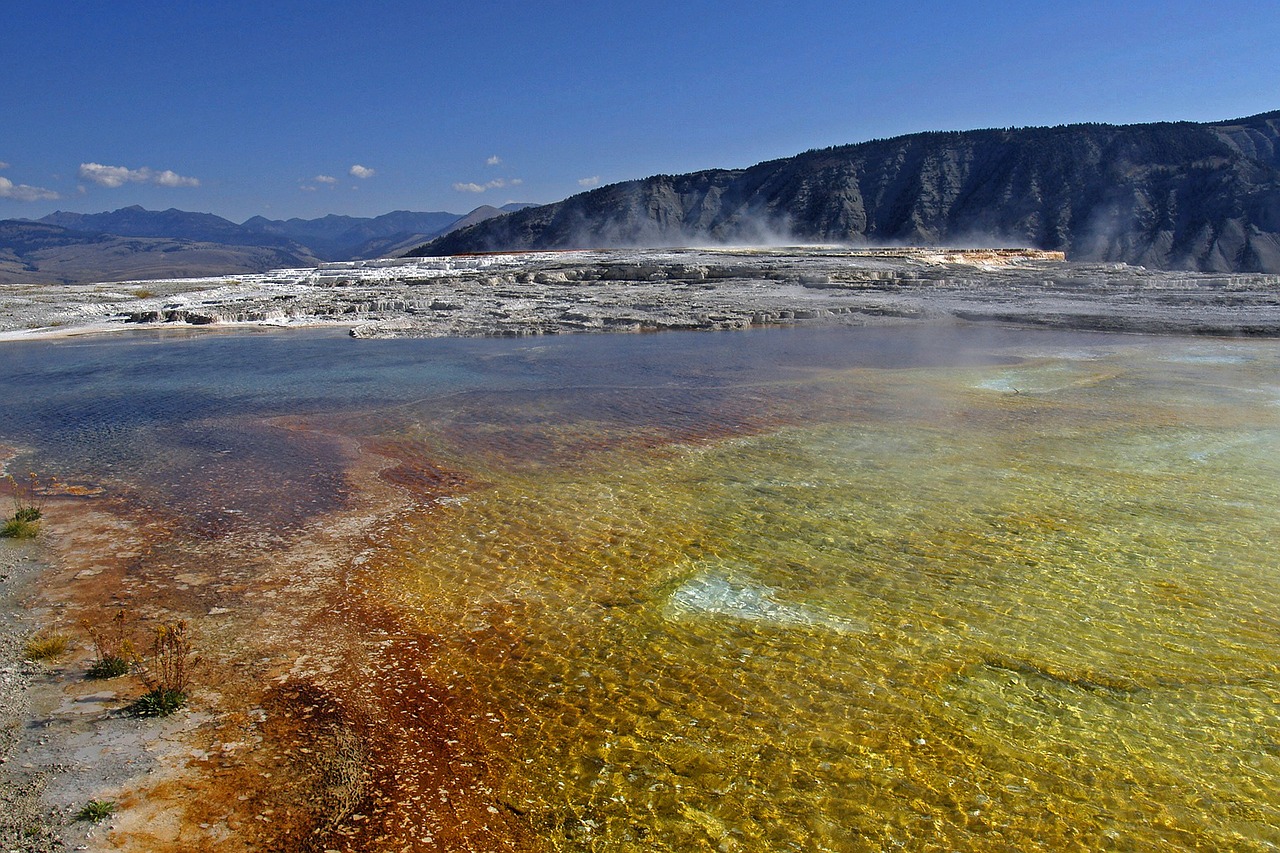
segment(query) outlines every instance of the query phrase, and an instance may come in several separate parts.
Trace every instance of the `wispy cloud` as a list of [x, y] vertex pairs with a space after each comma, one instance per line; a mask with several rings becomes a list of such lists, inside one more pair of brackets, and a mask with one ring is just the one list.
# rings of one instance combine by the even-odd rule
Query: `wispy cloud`
[[6, 169], [10, 167], [10, 165], [8, 162], [0, 161], [0, 170]]
[[201, 184], [197, 178], [184, 176], [170, 170], [157, 171], [145, 166], [137, 169], [132, 169], [121, 166], [113, 166], [90, 162], [80, 164], [79, 177], [83, 180], [108, 188], [116, 188], [128, 183], [150, 183], [167, 187], [196, 187]]
[[327, 186], [331, 191], [340, 180], [336, 177], [323, 174], [319, 174], [309, 179], [299, 179], [299, 189], [308, 192], [316, 192], [319, 188], [317, 184]]
[[349, 174], [360, 179], [367, 179], [375, 175], [376, 171], [372, 168], [369, 168], [359, 164], [355, 164], [350, 167]]
[[600, 181], [600, 176], [596, 175], [596, 176], [585, 177], [578, 180], [577, 182], [580, 187], [587, 188], [593, 187], [599, 185]]
[[492, 189], [498, 189], [511, 186], [518, 186], [523, 183], [523, 179], [518, 178], [508, 179], [497, 178], [489, 181], [483, 184], [472, 182], [457, 182], [452, 185], [454, 190], [459, 192], [482, 193]]
[[194, 187], [199, 186], [198, 178], [182, 176], [170, 170], [162, 170], [154, 175], [152, 179], [155, 184], [168, 187]]
[[502, 159], [496, 154], [491, 156], [486, 159], [486, 165], [491, 166], [496, 166], [502, 164]]
[[[7, 178], [0, 177], [0, 198], [9, 198], [20, 201], [54, 200], [60, 197], [58, 193], [44, 188], [21, 184], [15, 184]], [[4, 164], [3, 168], [7, 168], [9, 164]]]

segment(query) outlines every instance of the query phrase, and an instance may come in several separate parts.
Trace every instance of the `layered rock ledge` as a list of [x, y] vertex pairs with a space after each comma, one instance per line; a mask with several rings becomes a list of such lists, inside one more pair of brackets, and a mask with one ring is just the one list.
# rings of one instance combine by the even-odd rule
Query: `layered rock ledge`
[[248, 276], [85, 285], [12, 285], [0, 287], [0, 331], [7, 337], [146, 327], [241, 324], [276, 325], [343, 325], [357, 337], [499, 336], [679, 329], [736, 329], [765, 325], [832, 324], [857, 325], [948, 319], [1126, 331], [1264, 336], [1280, 336], [1280, 275], [1173, 273], [1125, 265], [1066, 262], [1060, 253], [1013, 249], [853, 249], [841, 247], [788, 247], [536, 252], [348, 262]]

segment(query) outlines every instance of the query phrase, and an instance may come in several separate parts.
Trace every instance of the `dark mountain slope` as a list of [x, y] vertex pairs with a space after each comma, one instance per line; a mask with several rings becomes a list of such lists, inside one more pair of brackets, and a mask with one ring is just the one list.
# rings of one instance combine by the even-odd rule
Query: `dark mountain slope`
[[4, 219], [0, 224], [0, 283], [114, 281], [135, 279], [216, 275], [257, 272], [275, 268], [312, 266], [316, 261], [308, 254], [301, 256], [275, 247], [234, 245], [163, 237], [135, 237], [77, 231], [46, 223]]
[[153, 237], [223, 244], [229, 246], [258, 246], [274, 248], [316, 262], [323, 260], [344, 260], [357, 257], [376, 257], [379, 243], [398, 244], [419, 236], [419, 242], [435, 237], [463, 217], [455, 213], [396, 211], [373, 218], [332, 215], [314, 219], [271, 220], [256, 215], [241, 225], [212, 214], [177, 210], [153, 211], [135, 205], [113, 211], [93, 214], [58, 212], [42, 218], [40, 222], [83, 232], [111, 234], [130, 237]]
[[106, 235], [82, 232], [52, 224], [22, 220], [0, 220], [0, 253], [13, 257], [19, 257], [30, 252], [108, 239]]
[[[393, 231], [368, 229], [368, 236], [361, 242], [354, 244], [345, 256], [353, 258], [371, 258], [392, 256], [401, 254], [429, 240], [487, 219], [502, 215], [506, 211], [484, 204], [462, 217], [451, 214], [442, 214], [453, 218], [442, 227], [434, 227], [430, 229], [409, 230], [415, 224], [436, 226], [440, 223], [416, 223], [412, 220], [399, 222], [400, 227]], [[371, 222], [384, 221], [402, 211], [380, 217]], [[355, 235], [361, 232], [353, 230], [348, 234]]]
[[435, 237], [463, 217], [459, 214], [444, 212], [416, 212], [399, 210], [371, 218], [333, 215], [311, 220], [298, 219], [272, 220], [259, 216], [247, 220], [242, 227], [250, 230], [293, 240], [308, 247], [319, 256], [327, 260], [378, 257], [383, 246], [401, 244], [416, 235], [423, 235], [423, 240]]
[[937, 244], [1006, 244], [1066, 251], [1070, 259], [1124, 261], [1153, 267], [1230, 271], [1280, 271], [1280, 111], [1219, 124], [1167, 123], [1123, 126], [1093, 125], [919, 134], [809, 152], [739, 170], [713, 170], [677, 176], [665, 175], [603, 187], [550, 205], [527, 209], [443, 236], [410, 254], [431, 255], [497, 250], [764, 241]]
[[163, 211], [153, 211], [134, 205], [114, 211], [94, 214], [84, 214], [59, 211], [42, 218], [39, 222], [57, 225], [77, 231], [109, 234], [127, 237], [155, 237], [242, 246], [268, 246], [300, 255], [312, 255], [309, 248], [285, 236], [254, 231], [213, 214], [182, 211], [174, 208]]

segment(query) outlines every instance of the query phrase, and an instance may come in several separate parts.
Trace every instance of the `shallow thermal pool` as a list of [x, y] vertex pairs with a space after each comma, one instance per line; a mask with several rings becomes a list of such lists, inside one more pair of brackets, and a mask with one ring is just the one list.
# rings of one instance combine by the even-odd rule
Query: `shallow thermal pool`
[[[250, 457], [263, 436], [246, 426], [266, 416], [325, 418], [328, 428], [406, 448], [458, 474], [459, 487], [407, 510], [370, 555], [386, 597], [444, 645], [427, 675], [485, 698], [511, 766], [503, 802], [539, 825], [550, 850], [744, 850], [1275, 849], [1280, 835], [1280, 344], [1265, 342], [1072, 334], [959, 327], [591, 337], [522, 341], [354, 341], [310, 334], [101, 341], [85, 344], [134, 403], [127, 416], [102, 408], [68, 344], [23, 345], [45, 377], [25, 415], [0, 416], [0, 436], [35, 448], [33, 458], [148, 487], [194, 507], [280, 501], [282, 517], [328, 510], [326, 479], [298, 478], [297, 499], [248, 489], [252, 465], [215, 495], [180, 482], [231, 439]], [[86, 414], [40, 436], [43, 399]], [[146, 447], [152, 460], [124, 471], [113, 454]], [[271, 444], [274, 478], [302, 465]], [[128, 367], [138, 357], [166, 366], [163, 376]]]

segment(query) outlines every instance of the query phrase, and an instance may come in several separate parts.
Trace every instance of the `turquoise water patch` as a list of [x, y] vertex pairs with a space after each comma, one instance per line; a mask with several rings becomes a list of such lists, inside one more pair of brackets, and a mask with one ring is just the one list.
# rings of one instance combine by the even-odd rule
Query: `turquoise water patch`
[[866, 631], [869, 626], [864, 622], [801, 604], [789, 604], [782, 600], [780, 591], [751, 582], [744, 572], [727, 567], [706, 567], [683, 582], [669, 595], [667, 606], [668, 617], [678, 620], [697, 614], [712, 615], [782, 627], [822, 628], [845, 633]]

